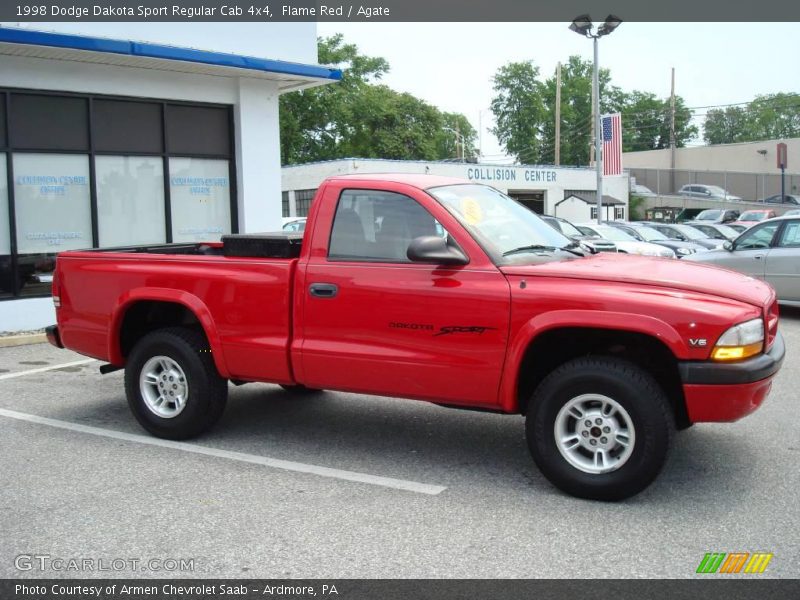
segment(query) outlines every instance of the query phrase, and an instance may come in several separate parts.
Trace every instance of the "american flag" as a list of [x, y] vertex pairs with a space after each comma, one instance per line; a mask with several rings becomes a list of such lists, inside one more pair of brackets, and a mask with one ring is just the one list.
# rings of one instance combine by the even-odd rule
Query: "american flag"
[[620, 112], [602, 116], [602, 137], [603, 175], [622, 175], [622, 144], [621, 117]]

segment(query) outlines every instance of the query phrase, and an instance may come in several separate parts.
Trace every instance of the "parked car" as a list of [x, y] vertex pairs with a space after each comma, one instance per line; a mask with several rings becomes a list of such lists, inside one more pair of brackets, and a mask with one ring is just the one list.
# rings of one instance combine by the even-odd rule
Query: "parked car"
[[285, 219], [282, 226], [282, 230], [286, 232], [304, 232], [307, 219], [306, 217], [302, 217], [298, 218], [296, 217], [294, 218], [289, 218]]
[[586, 244], [595, 252], [617, 252], [617, 248], [615, 244], [604, 239], [600, 236], [592, 234], [586, 234], [578, 229], [570, 222], [563, 218], [547, 215], [543, 215], [541, 218], [552, 227], [576, 242]]
[[736, 221], [740, 215], [740, 211], [731, 209], [705, 209], [699, 213], [690, 221], [684, 221], [688, 223], [695, 221], [699, 221], [711, 223], [727, 223]]
[[775, 211], [770, 209], [758, 209], [756, 210], [748, 210], [742, 213], [735, 222], [749, 227], [758, 222], [768, 219], [776, 217], [777, 215]]
[[701, 184], [686, 184], [679, 189], [678, 195], [695, 198], [731, 200], [741, 200], [741, 198], [732, 194], [726, 190], [718, 186]]
[[655, 193], [647, 187], [643, 185], [639, 184], [634, 184], [631, 189], [630, 194], [633, 195], [645, 197], [652, 197], [658, 195]]
[[[506, 414], [525, 414], [528, 447], [541, 472], [558, 488], [585, 499], [620, 500], [646, 489], [665, 465], [675, 430], [697, 422], [731, 422], [754, 412], [767, 395], [785, 357], [773, 288], [728, 271], [696, 264], [611, 253], [588, 255], [526, 208], [491, 187], [455, 178], [414, 174], [361, 174], [332, 177], [322, 182], [311, 205], [307, 234], [225, 235], [221, 242], [60, 252], [52, 286], [57, 324], [45, 329], [51, 343], [106, 362], [101, 373], [125, 368], [124, 387], [130, 409], [143, 428], [159, 438], [188, 439], [209, 430], [222, 416], [229, 394], [229, 381], [277, 383], [297, 392], [325, 389], [410, 399]], [[315, 418], [317, 408], [307, 405], [309, 418]], [[437, 221], [447, 234], [436, 235]]]
[[605, 223], [611, 226], [616, 227], [627, 233], [637, 240], [657, 244], [672, 249], [679, 258], [692, 254], [699, 251], [706, 251], [706, 247], [691, 242], [675, 240], [668, 238], [667, 236], [655, 229], [637, 222], [606, 221]]
[[672, 239], [683, 241], [690, 241], [709, 249], [721, 248], [724, 242], [710, 237], [698, 230], [688, 225], [684, 224], [648, 223], [648, 225], [656, 229], [668, 237]]
[[792, 209], [787, 211], [781, 216], [800, 216], [800, 209]]
[[800, 205], [800, 196], [788, 194], [782, 197], [778, 194], [766, 198], [762, 200], [762, 202], [772, 204], [779, 204]]
[[708, 263], [735, 270], [768, 282], [774, 287], [779, 301], [800, 305], [800, 217], [783, 216], [764, 221], [751, 227], [734, 241], [725, 243], [724, 249], [707, 252], [688, 258], [698, 262]]
[[590, 223], [575, 224], [581, 232], [587, 235], [597, 236], [610, 241], [615, 244], [619, 252], [648, 256], [654, 256], [668, 258], [676, 258], [675, 252], [671, 249], [660, 245], [638, 240], [621, 229], [604, 224]]
[[750, 227], [747, 225], [735, 222], [730, 222], [732, 223], [727, 223], [726, 226], [737, 231], [737, 232], [741, 233], [748, 229]]
[[725, 241], [734, 239], [740, 235], [740, 232], [726, 225], [717, 223], [707, 223], [691, 221], [684, 224], [695, 228], [711, 238]]

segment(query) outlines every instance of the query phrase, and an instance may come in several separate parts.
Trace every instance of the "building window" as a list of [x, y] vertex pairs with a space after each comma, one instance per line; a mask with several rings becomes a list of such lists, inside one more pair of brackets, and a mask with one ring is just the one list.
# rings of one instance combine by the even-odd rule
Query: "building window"
[[625, 216], [625, 214], [624, 207], [615, 207], [614, 211], [615, 215], [615, 220], [624, 220]]
[[231, 107], [164, 100], [121, 98], [98, 95], [0, 89], [0, 298], [49, 295], [55, 254], [63, 250], [175, 242], [216, 241], [223, 234], [236, 231], [235, 187], [230, 175], [236, 171], [233, 153]]
[[14, 193], [16, 218], [18, 283], [20, 295], [35, 295], [49, 292], [54, 266], [54, 252], [93, 247], [89, 176], [89, 159], [88, 155], [68, 154], [54, 154], [18, 153], [13, 155]]
[[14, 281], [12, 269], [8, 201], [7, 165], [6, 167], [7, 155], [0, 152], [0, 297], [6, 297], [11, 296], [14, 292]]
[[427, 210], [411, 198], [397, 193], [363, 190], [343, 192], [338, 204], [332, 229], [329, 253], [329, 258], [343, 260], [360, 260], [405, 263], [410, 262], [407, 256], [407, 250], [412, 240], [418, 237], [436, 235], [442, 228]]
[[159, 157], [125, 156], [97, 156], [95, 166], [99, 246], [104, 247], [156, 243], [166, 242], [163, 160]]
[[307, 217], [309, 212], [312, 201], [316, 193], [316, 189], [309, 189], [305, 190], [299, 190], [295, 191], [296, 217]]
[[290, 192], [284, 191], [282, 193], [282, 217], [286, 218], [290, 216], [289, 193]]
[[229, 165], [227, 160], [221, 160], [190, 158], [171, 158], [169, 163], [170, 175], [170, 190], [172, 214], [172, 239], [176, 242], [187, 242], [217, 240], [223, 235], [231, 232]]
[[595, 221], [597, 220], [597, 208], [596, 206], [592, 206], [591, 209], [590, 220]]

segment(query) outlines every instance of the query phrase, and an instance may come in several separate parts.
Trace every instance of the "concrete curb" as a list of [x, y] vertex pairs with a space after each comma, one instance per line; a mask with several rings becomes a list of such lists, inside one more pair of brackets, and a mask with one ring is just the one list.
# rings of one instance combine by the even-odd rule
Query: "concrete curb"
[[35, 334], [29, 334], [0, 337], [0, 348], [27, 345], [47, 342], [47, 340], [45, 333], [37, 333]]

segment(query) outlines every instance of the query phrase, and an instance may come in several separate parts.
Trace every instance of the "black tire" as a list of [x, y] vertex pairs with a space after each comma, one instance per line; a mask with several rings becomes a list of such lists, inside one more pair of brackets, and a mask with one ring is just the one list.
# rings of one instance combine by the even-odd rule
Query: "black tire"
[[296, 395], [311, 395], [320, 393], [322, 390], [314, 388], [310, 388], [305, 386], [301, 384], [292, 385], [288, 385], [280, 384], [281, 388], [290, 393]]
[[[594, 500], [617, 501], [633, 496], [646, 488], [656, 477], [665, 463], [675, 427], [671, 406], [663, 390], [649, 374], [629, 361], [611, 357], [584, 357], [567, 362], [548, 375], [536, 389], [531, 399], [526, 419], [526, 435], [530, 451], [538, 467], [552, 484], [571, 495]], [[635, 436], [629, 456], [618, 468], [609, 472], [598, 473], [585, 472], [567, 460], [557, 446], [555, 429], [558, 412], [571, 400], [585, 394], [599, 394], [612, 399], [628, 413]], [[576, 452], [588, 456], [592, 454], [580, 448]], [[577, 418], [572, 423], [581, 428]], [[590, 442], [593, 434], [587, 433]]]
[[[130, 409], [142, 427], [154, 436], [174, 440], [181, 440], [196, 436], [211, 428], [220, 418], [226, 405], [228, 390], [227, 381], [218, 374], [206, 338], [202, 332], [180, 327], [157, 330], [144, 336], [134, 347], [129, 356], [125, 371], [125, 391]], [[167, 357], [179, 365], [185, 376], [185, 385], [188, 390], [184, 407], [175, 417], [164, 418], [156, 414], [147, 404], [140, 387], [140, 374], [149, 360], [158, 356]]]

